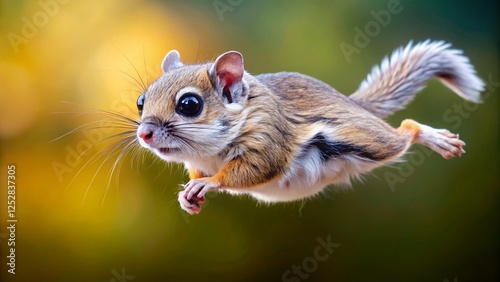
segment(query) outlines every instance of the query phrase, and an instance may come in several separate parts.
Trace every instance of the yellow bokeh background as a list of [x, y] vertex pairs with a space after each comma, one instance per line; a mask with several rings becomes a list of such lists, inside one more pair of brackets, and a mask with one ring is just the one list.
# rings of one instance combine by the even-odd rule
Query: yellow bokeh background
[[[341, 247], [307, 274], [307, 281], [451, 281], [455, 276], [461, 281], [494, 281], [498, 276], [498, 206], [499, 58], [497, 3], [482, 5], [463, 2], [401, 1], [402, 11], [389, 20], [360, 52], [347, 59], [339, 47], [342, 41], [354, 45], [355, 27], [363, 28], [374, 19], [371, 12], [385, 10], [390, 1], [161, 1], [133, 0], [83, 1], [69, 0], [9, 1], [0, 1], [0, 181], [0, 243], [1, 281], [120, 281], [117, 274], [125, 273], [135, 281], [284, 281], [305, 281], [299, 275], [283, 276], [294, 265], [302, 266], [305, 259], [312, 256], [319, 238], [330, 236]], [[408, 109], [390, 118], [389, 122], [396, 127], [403, 118], [410, 117], [432, 126], [450, 128], [467, 141], [467, 153], [460, 159], [445, 161], [435, 154], [378, 170], [355, 184], [353, 191], [341, 192], [329, 191], [319, 198], [300, 203], [266, 206], [246, 197], [239, 198], [222, 194], [210, 196], [200, 215], [188, 216], [177, 207], [176, 192], [187, 179], [180, 165], [164, 163], [138, 147], [131, 150], [113, 171], [113, 166], [120, 153], [119, 138], [98, 141], [125, 129], [107, 127], [113, 118], [97, 111], [114, 111], [137, 121], [135, 102], [143, 87], [161, 75], [160, 62], [169, 50], [178, 49], [185, 63], [206, 62], [229, 50], [237, 50], [243, 53], [247, 70], [251, 73], [298, 71], [320, 78], [345, 94], [352, 93], [373, 65], [398, 46], [429, 38], [446, 40], [464, 51], [488, 86], [485, 103], [476, 108], [456, 109], [464, 102], [433, 80]], [[7, 183], [7, 165], [16, 165], [16, 275], [8, 274]], [[388, 185], [389, 174], [406, 175], [396, 186]], [[453, 114], [453, 121], [444, 116], [449, 109]], [[421, 149], [415, 148], [412, 155], [422, 154]]]

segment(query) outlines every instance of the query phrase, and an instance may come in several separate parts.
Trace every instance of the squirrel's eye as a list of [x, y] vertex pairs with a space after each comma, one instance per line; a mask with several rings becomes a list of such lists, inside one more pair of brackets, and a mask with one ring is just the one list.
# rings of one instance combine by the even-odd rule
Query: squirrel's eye
[[203, 108], [203, 102], [202, 98], [198, 95], [193, 93], [187, 93], [183, 95], [182, 95], [179, 100], [176, 107], [176, 112], [182, 115], [189, 117], [194, 117], [200, 114]]
[[136, 104], [137, 104], [137, 108], [140, 116], [141, 114], [142, 116], [142, 112], [145, 99], [145, 94], [141, 94], [138, 98]]

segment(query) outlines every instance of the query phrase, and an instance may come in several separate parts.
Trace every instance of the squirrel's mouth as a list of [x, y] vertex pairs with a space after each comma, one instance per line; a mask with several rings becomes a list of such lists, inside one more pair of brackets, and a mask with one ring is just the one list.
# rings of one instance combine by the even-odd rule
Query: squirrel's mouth
[[180, 150], [179, 148], [157, 148], [158, 153], [165, 155], [167, 155], [177, 152], [181, 151]]

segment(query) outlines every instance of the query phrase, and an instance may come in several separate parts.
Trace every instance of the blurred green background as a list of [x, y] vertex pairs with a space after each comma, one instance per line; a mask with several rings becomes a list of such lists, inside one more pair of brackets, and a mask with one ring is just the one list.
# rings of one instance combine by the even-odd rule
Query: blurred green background
[[[106, 1], [42, 0], [38, 1], [0, 1], [0, 133], [1, 281], [383, 281], [498, 281], [499, 249], [499, 139], [499, 40], [498, 1], [333, 1], [195, 0], [182, 1], [112, 0]], [[448, 128], [457, 133], [467, 142], [467, 155], [448, 161], [415, 145], [407, 157], [408, 162], [376, 170], [348, 191], [328, 191], [322, 196], [302, 203], [263, 205], [249, 198], [220, 194], [210, 196], [200, 215], [188, 217], [178, 206], [175, 193], [187, 179], [181, 166], [164, 164], [142, 150], [129, 153], [111, 180], [109, 173], [118, 155], [98, 154], [120, 140], [114, 139], [86, 148], [116, 131], [92, 129], [104, 116], [97, 113], [81, 114], [96, 109], [117, 111], [136, 119], [135, 102], [140, 90], [134, 79], [150, 82], [160, 75], [159, 66], [164, 55], [171, 49], [178, 49], [184, 62], [192, 63], [212, 60], [225, 51], [238, 49], [244, 56], [247, 70], [252, 73], [298, 71], [321, 79], [345, 94], [353, 93], [371, 68], [396, 47], [429, 38], [446, 40], [464, 51], [488, 86], [483, 104], [477, 107], [467, 103], [435, 81], [431, 82], [407, 109], [391, 117], [388, 121], [396, 127], [406, 116], [437, 128]], [[15, 163], [17, 180], [16, 275], [7, 273], [7, 167]], [[347, 57], [340, 48], [341, 44], [355, 46], [355, 27], [364, 30], [367, 25], [372, 27], [370, 39], [356, 52]], [[313, 256], [320, 245], [318, 239], [339, 244], [327, 258], [320, 261]], [[389, 8], [398, 7], [387, 22], [376, 23], [376, 15]], [[50, 141], [84, 124], [88, 124], [83, 130], [54, 141]], [[294, 273], [299, 266], [303, 274]]]

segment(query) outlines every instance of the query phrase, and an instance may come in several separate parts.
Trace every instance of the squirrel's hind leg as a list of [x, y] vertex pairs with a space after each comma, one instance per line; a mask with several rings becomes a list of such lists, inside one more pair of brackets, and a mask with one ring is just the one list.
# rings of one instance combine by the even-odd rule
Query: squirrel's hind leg
[[407, 119], [402, 122], [400, 127], [397, 130], [399, 134], [409, 136], [411, 144], [419, 143], [426, 146], [438, 153], [446, 159], [450, 159], [454, 157], [458, 157], [465, 152], [462, 148], [466, 145], [461, 139], [460, 141], [458, 134], [454, 134], [445, 129], [435, 129], [426, 125], [420, 124], [415, 121], [410, 119]]

